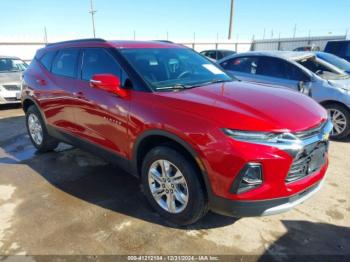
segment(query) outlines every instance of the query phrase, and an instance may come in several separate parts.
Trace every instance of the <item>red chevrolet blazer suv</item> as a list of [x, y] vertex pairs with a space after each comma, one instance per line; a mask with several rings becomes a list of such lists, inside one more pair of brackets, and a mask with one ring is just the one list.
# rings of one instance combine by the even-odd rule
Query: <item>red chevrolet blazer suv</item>
[[180, 45], [158, 41], [141, 42], [133, 41], [106, 41], [102, 39], [85, 39], [51, 44], [37, 51], [34, 59], [24, 74], [22, 86], [22, 102], [30, 139], [39, 152], [53, 151], [61, 141], [77, 146], [116, 163], [130, 173], [140, 178], [145, 196], [156, 211], [173, 223], [184, 225], [194, 223], [211, 210], [220, 214], [238, 217], [268, 215], [283, 212], [304, 201], [320, 189], [328, 166], [328, 139], [332, 126], [324, 109], [310, 98], [297, 92], [263, 85], [244, 83], [233, 79], [223, 72], [221, 68], [193, 50]]

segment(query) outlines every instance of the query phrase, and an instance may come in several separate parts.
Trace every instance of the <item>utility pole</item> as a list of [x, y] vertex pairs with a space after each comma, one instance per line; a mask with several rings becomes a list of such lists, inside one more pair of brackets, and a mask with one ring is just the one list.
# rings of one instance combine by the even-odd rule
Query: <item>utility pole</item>
[[233, 24], [234, 8], [234, 0], [231, 0], [230, 16], [229, 22], [229, 26], [228, 39], [231, 40], [233, 35]]
[[294, 28], [293, 39], [296, 37], [297, 25], [295, 24]]
[[91, 14], [92, 22], [93, 33], [93, 37], [96, 38], [95, 22], [94, 16], [97, 11], [95, 9], [94, 11], [93, 4], [93, 0], [90, 0], [90, 9], [89, 13]]
[[44, 27], [44, 40], [45, 44], [48, 44], [48, 40], [47, 31], [46, 27]]
[[263, 36], [263, 40], [265, 40], [266, 29], [264, 27]]

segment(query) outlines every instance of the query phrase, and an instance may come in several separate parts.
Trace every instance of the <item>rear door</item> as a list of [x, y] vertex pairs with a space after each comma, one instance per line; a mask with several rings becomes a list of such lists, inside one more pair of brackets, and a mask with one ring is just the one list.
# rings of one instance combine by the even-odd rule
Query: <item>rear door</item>
[[36, 80], [37, 82], [42, 88], [39, 99], [48, 124], [65, 131], [75, 132], [77, 128], [74, 117], [74, 110], [76, 110], [76, 100], [78, 80], [77, 79], [77, 71], [80, 52], [80, 48], [71, 48], [69, 49], [63, 49], [56, 52], [49, 52], [41, 58], [41, 63], [49, 72], [40, 75]]
[[79, 106], [75, 113], [75, 117], [76, 121], [79, 126], [79, 135], [92, 144], [98, 145], [117, 153], [123, 157], [127, 157], [128, 121], [130, 100], [127, 98], [121, 98], [114, 94], [103, 90], [90, 87], [90, 81], [93, 75], [98, 74], [112, 74], [120, 78], [123, 84], [127, 78], [121, 67], [108, 49], [102, 48], [87, 48], [82, 50], [82, 56], [79, 77]]

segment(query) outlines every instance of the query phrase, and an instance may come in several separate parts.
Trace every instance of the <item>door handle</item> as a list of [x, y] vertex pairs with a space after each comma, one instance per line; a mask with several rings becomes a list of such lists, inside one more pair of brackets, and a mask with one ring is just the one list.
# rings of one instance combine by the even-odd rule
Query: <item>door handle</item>
[[73, 95], [79, 98], [83, 98], [84, 95], [83, 92], [79, 91], [80, 92], [73, 92]]
[[36, 79], [36, 83], [42, 86], [45, 86], [46, 85], [46, 81], [43, 79]]

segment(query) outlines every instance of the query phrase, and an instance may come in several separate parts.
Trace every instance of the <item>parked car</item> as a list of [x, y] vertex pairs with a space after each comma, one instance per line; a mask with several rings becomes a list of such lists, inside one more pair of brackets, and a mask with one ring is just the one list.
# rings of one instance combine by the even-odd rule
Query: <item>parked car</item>
[[27, 67], [27, 64], [22, 60], [16, 57], [6, 56], [0, 56], [0, 104], [20, 103], [21, 85], [21, 76], [23, 72]]
[[307, 51], [320, 51], [320, 47], [318, 46], [312, 45], [308, 45], [310, 46], [305, 46], [299, 47], [294, 49], [293, 51], [298, 51], [296, 52], [304, 51], [302, 52]]
[[216, 61], [228, 56], [235, 54], [236, 54], [236, 52], [231, 50], [206, 50], [199, 53], [207, 57], [213, 61]]
[[30, 139], [39, 152], [53, 151], [61, 140], [83, 148], [117, 163], [124, 169], [140, 178], [146, 197], [152, 206], [164, 217], [180, 225], [195, 223], [210, 209], [217, 213], [234, 216], [251, 216], [268, 215], [286, 211], [308, 198], [320, 189], [328, 164], [327, 156], [328, 137], [333, 125], [327, 119], [327, 112], [318, 104], [308, 97], [293, 91], [235, 81], [218, 67], [194, 51], [181, 45], [159, 42], [109, 41], [94, 39], [56, 43], [39, 50], [24, 76], [22, 101], [26, 117], [26, 123]]
[[218, 62], [227, 72], [241, 80], [288, 87], [296, 91], [300, 91], [312, 97], [327, 109], [332, 119], [334, 128], [330, 136], [335, 139], [341, 139], [347, 137], [350, 133], [350, 79], [342, 70], [332, 65], [321, 59], [317, 58], [315, 54], [311, 52], [299, 52], [271, 51], [269, 52], [249, 52], [236, 55], [224, 59]]
[[350, 62], [335, 55], [329, 53], [323, 52], [316, 52], [316, 57], [327, 62], [328, 63], [333, 65], [342, 70], [346, 73], [350, 75]]
[[326, 46], [324, 52], [330, 53], [340, 57], [350, 62], [350, 40], [346, 40], [342, 41], [329, 41]]

